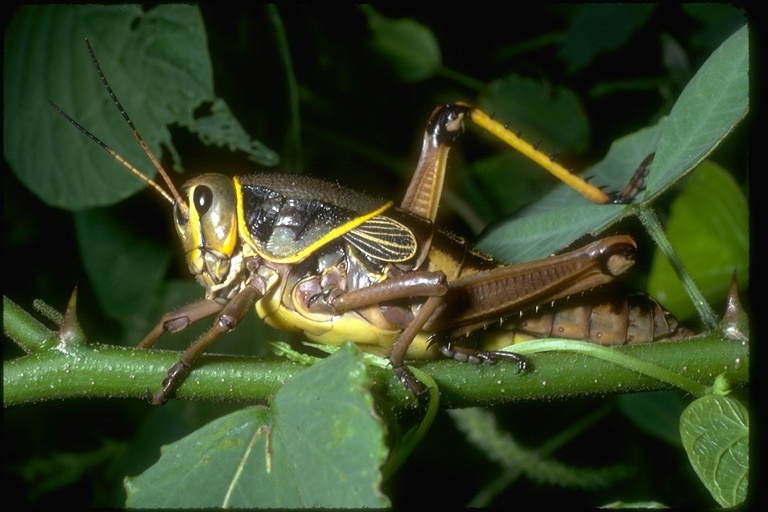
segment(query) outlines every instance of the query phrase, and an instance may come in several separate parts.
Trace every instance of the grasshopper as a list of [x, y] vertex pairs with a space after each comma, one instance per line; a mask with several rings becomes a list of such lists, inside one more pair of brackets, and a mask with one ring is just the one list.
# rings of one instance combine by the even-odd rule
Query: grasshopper
[[[308, 339], [333, 346], [351, 340], [367, 352], [387, 357], [397, 378], [417, 397], [426, 397], [425, 389], [404, 363], [409, 360], [449, 357], [472, 362], [512, 362], [520, 372], [529, 367], [529, 361], [513, 352], [462, 345], [466, 337], [509, 318], [538, 323], [533, 336], [554, 334], [614, 343], [654, 340], [678, 335], [676, 320], [651, 297], [617, 298], [625, 310], [617, 312], [616, 302], [596, 296], [583, 304], [558, 306], [555, 301], [593, 290], [614, 280], [633, 265], [637, 245], [631, 237], [623, 235], [607, 237], [571, 251], [523, 264], [507, 265], [472, 249], [466, 242], [434, 227], [450, 149], [461, 137], [468, 118], [526, 154], [594, 201], [627, 200], [641, 187], [646, 160], [624, 192], [614, 198], [570, 173], [481, 111], [463, 103], [437, 106], [426, 125], [419, 163], [402, 202], [397, 207], [392, 201], [371, 197], [314, 177], [284, 173], [260, 173], [230, 178], [220, 174], [206, 174], [192, 179], [177, 190], [117, 99], [86, 40], [90, 56], [108, 93], [169, 188], [167, 192], [54, 105], [56, 110], [134, 174], [156, 189], [173, 207], [174, 222], [190, 271], [206, 292], [203, 299], [166, 314], [138, 345], [149, 349], [166, 332], [178, 332], [203, 318], [214, 317], [213, 326], [189, 346], [174, 366], [170, 368], [160, 390], [148, 397], [152, 404], [162, 404], [172, 395], [202, 352], [222, 335], [236, 327], [253, 305], [261, 318], [278, 329], [303, 332]], [[542, 316], [538, 306], [553, 304], [554, 316]], [[608, 324], [592, 325], [595, 318], [608, 318]], [[525, 330], [523, 324], [515, 323], [512, 331]]]

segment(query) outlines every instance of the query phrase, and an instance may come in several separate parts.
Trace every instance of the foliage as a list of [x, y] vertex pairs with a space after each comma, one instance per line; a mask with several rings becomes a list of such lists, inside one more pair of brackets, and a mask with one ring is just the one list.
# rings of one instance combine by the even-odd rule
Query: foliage
[[[487, 12], [472, 20], [429, 10], [288, 7], [222, 12], [186, 7], [39, 7], [19, 9], [5, 34], [5, 157], [17, 179], [4, 172], [7, 261], [16, 272], [7, 278], [5, 294], [26, 307], [35, 297], [62, 304], [74, 285], [79, 285], [78, 317], [89, 344], [71, 319], [57, 335], [40, 328], [37, 349], [67, 346], [73, 358], [47, 378], [63, 383], [94, 340], [134, 346], [163, 312], [201, 297], [178, 260], [167, 209], [150, 189], [108, 208], [143, 186], [49, 108], [50, 99], [143, 170], [150, 169], [93, 70], [81, 39], [88, 36], [111, 84], [150, 146], [193, 172], [245, 173], [248, 158], [269, 166], [279, 153], [283, 169], [312, 172], [376, 195], [398, 198], [410, 173], [423, 124], [435, 103], [460, 100], [482, 106], [575, 169], [600, 160], [589, 172], [596, 182], [619, 190], [640, 161], [658, 146], [657, 161], [640, 205], [653, 203], [669, 221], [667, 234], [697, 281], [705, 278], [707, 299], [720, 311], [732, 271], [738, 267], [741, 291], [748, 290], [744, 131], [735, 125], [746, 113], [746, 32], [722, 44], [745, 23], [739, 10], [717, 5], [536, 7], [529, 18], [517, 20]], [[153, 410], [136, 400], [50, 402], [6, 409], [7, 440], [12, 440], [5, 480], [34, 504], [123, 505], [120, 477], [143, 474], [128, 481], [129, 504], [182, 506], [175, 493], [198, 504], [381, 506], [386, 503], [375, 468], [382, 462], [384, 426], [390, 448], [420, 413], [372, 398], [390, 394], [389, 373], [371, 369], [372, 383], [363, 374], [361, 358], [351, 347], [328, 359], [317, 380], [297, 362], [265, 361], [264, 373], [295, 370], [299, 375], [277, 393], [282, 376], [275, 379], [270, 408], [178, 402]], [[693, 476], [680, 444], [677, 423], [653, 435], [618, 411], [646, 408], [628, 396], [621, 403], [611, 398], [507, 404], [496, 409], [496, 418], [469, 429], [469, 443], [482, 431], [488, 452], [512, 454], [502, 461], [482, 458], [442, 415], [411, 458], [382, 487], [394, 506], [425, 490], [422, 476], [463, 484], [446, 493], [432, 493], [436, 504], [606, 503], [615, 500], [658, 500], [670, 505], [712, 506], [713, 500]], [[454, 152], [440, 222], [469, 238], [484, 230], [481, 247], [511, 261], [540, 257], [608, 224], [612, 233], [637, 229], [628, 219], [639, 205], [595, 208], [604, 217], [584, 223], [594, 209], [558, 190], [511, 219], [512, 214], [548, 193], [552, 181], [508, 150], [474, 130]], [[180, 454], [183, 468], [196, 467], [190, 486], [206, 490], [212, 474], [248, 466], [242, 446], [273, 455], [276, 486], [297, 478], [309, 486], [265, 493], [272, 500], [292, 493], [299, 501], [248, 501], [236, 485], [225, 495], [220, 482], [203, 498], [172, 489], [180, 481], [163, 469]], [[612, 366], [584, 355], [540, 354], [556, 388], [594, 385], [595, 393], [632, 388], [637, 367], [611, 377]], [[125, 354], [97, 344], [95, 350], [116, 362], [93, 370], [115, 387], [98, 396], [139, 396], [146, 382], [158, 382], [173, 354], [152, 354], [132, 367]], [[437, 362], [421, 368], [437, 378], [448, 406], [477, 382], [494, 382], [498, 371]], [[287, 339], [251, 319], [216, 345], [215, 352], [264, 355], [268, 340]], [[332, 467], [304, 466], [333, 481], [312, 480], [291, 464], [309, 464], [307, 452], [323, 453], [322, 438], [357, 457], [355, 471], [337, 475]], [[687, 299], [655, 255], [649, 273], [638, 271], [635, 279], [678, 313]], [[738, 502], [743, 472], [713, 469], [692, 442], [700, 478], [736, 489], [714, 496], [723, 505]], [[697, 369], [706, 363], [685, 358], [704, 345], [641, 347], [634, 355], [671, 361], [678, 357]], [[717, 420], [711, 408], [690, 406], [688, 431]], [[656, 409], [678, 419], [687, 402], [664, 395]], [[729, 435], [706, 442], [744, 444], [745, 421]], [[217, 359], [206, 359], [201, 379], [221, 380]], [[230, 389], [247, 372], [223, 359]], [[725, 234], [729, 251], [717, 251], [717, 265], [705, 250]], [[695, 93], [682, 91], [704, 64], [719, 66], [695, 80]], [[719, 143], [711, 164], [679, 183]], [[164, 347], [182, 348], [194, 334], [163, 339]], [[201, 147], [191, 135], [243, 151]], [[201, 455], [223, 452], [244, 462], [240, 465]], [[344, 397], [360, 406], [330, 414]], [[462, 430], [481, 415], [454, 419]], [[24, 359], [7, 343], [6, 361]], [[130, 391], [120, 384], [123, 371], [133, 378]], [[210, 436], [223, 428], [243, 436]], [[521, 393], [513, 376], [503, 386]], [[586, 21], [605, 19], [599, 32]], [[554, 491], [541, 482], [573, 487]], [[317, 429], [289, 431], [304, 422]], [[357, 502], [331, 501], [334, 493]], [[708, 347], [730, 342], [711, 338]], [[203, 442], [211, 451], [188, 447]], [[304, 413], [287, 422], [298, 406]], [[163, 459], [152, 467], [163, 444]], [[71, 216], [53, 205], [76, 211]]]

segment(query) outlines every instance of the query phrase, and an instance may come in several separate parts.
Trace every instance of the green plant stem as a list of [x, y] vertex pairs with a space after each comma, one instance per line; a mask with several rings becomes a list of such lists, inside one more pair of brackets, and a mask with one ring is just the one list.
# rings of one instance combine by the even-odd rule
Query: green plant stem
[[490, 506], [497, 495], [526, 473], [532, 480], [541, 482], [550, 480], [552, 471], [569, 474], [574, 480], [587, 487], [595, 484], [594, 473], [588, 470], [570, 469], [558, 461], [547, 460], [553, 453], [603, 418], [610, 411], [610, 406], [603, 406], [538, 447], [534, 448], [526, 448], [518, 444], [511, 434], [498, 428], [495, 419], [484, 409], [474, 408], [451, 410], [449, 414], [459, 429], [467, 434], [471, 443], [478, 447], [488, 458], [501, 465], [501, 470], [497, 476], [482, 488], [482, 490], [466, 505], [471, 508], [482, 508]]
[[[157, 390], [166, 372], [178, 359], [179, 353], [156, 350], [142, 350], [69, 340], [50, 345], [50, 333], [36, 320], [5, 298], [4, 331], [23, 347], [37, 347], [28, 355], [4, 362], [3, 397], [5, 406], [56, 399], [79, 397], [128, 397], [144, 399], [148, 390]], [[671, 385], [622, 366], [587, 355], [560, 351], [530, 354], [533, 369], [518, 375], [515, 364], [473, 365], [444, 360], [414, 364], [434, 378], [440, 390], [443, 405], [449, 408], [499, 404], [532, 400], [549, 400], [606, 393], [669, 389]], [[291, 377], [307, 367], [302, 364], [282, 359], [263, 359], [232, 356], [204, 355], [197, 362], [175, 396], [181, 399], [265, 402]], [[748, 344], [735, 342], [716, 333], [677, 342], [664, 342], [611, 349], [634, 357], [646, 364], [655, 365], [707, 386], [711, 385], [717, 374], [726, 373], [734, 388], [745, 385], [749, 378], [749, 359]], [[369, 366], [376, 392], [388, 398], [397, 408], [410, 409], [417, 407], [417, 403], [388, 368]]]
[[3, 323], [4, 333], [10, 338], [23, 350], [27, 353], [32, 353], [36, 351], [41, 347], [49, 346], [55, 343], [54, 339], [57, 334], [38, 321], [29, 313], [12, 301], [3, 296]]
[[666, 257], [694, 305], [705, 325], [712, 329], [716, 328], [718, 324], [717, 316], [694, 281], [691, 275], [687, 271], [682, 261], [672, 247], [652, 207], [642, 205], [636, 210], [638, 217], [656, 244]]
[[627, 357], [627, 354], [589, 342], [572, 340], [538, 340], [527, 343], [517, 352], [526, 353], [561, 351], [585, 355], [627, 368], [635, 372], [669, 384], [696, 396], [702, 396], [706, 391], [706, 387], [691, 379], [652, 363], [647, 362], [635, 357]]
[[389, 459], [382, 469], [382, 474], [385, 480], [391, 478], [421, 443], [426, 436], [435, 419], [440, 406], [440, 393], [437, 385], [430, 375], [418, 369], [414, 369], [414, 374], [429, 390], [429, 404], [421, 421], [403, 436], [400, 443], [392, 451]]
[[452, 69], [442, 66], [437, 69], [437, 73], [444, 77], [464, 86], [476, 92], [482, 91], [486, 86], [486, 84], [482, 82]]

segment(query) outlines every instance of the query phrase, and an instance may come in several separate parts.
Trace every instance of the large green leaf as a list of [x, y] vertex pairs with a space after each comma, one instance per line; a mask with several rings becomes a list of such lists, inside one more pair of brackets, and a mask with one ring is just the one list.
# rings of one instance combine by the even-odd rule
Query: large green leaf
[[372, 398], [368, 390], [370, 383], [360, 352], [348, 344], [332, 356], [318, 363], [289, 381], [276, 395], [270, 408], [254, 407], [241, 410], [219, 419], [183, 439], [164, 448], [160, 460], [140, 476], [127, 479], [128, 507], [267, 507], [271, 508], [324, 507], [386, 507], [389, 501], [380, 493], [381, 475], [379, 470], [387, 455], [382, 424], [374, 412]]
[[[173, 123], [185, 126], [205, 140], [244, 150], [265, 164], [276, 162], [275, 154], [248, 138], [223, 102], [215, 97], [206, 36], [200, 12], [196, 7], [180, 5], [160, 6], [144, 12], [140, 6], [127, 5], [117, 9], [107, 6], [45, 6], [21, 7], [7, 29], [4, 64], [5, 154], [16, 176], [46, 203], [74, 210], [117, 202], [144, 186], [140, 180], [121, 169], [118, 163], [55, 112], [47, 102], [53, 101], [85, 127], [148, 175], [153, 176], [155, 171], [116, 109], [100, 81], [83, 43], [84, 38], [88, 38], [113, 89], [154, 153], [160, 155], [161, 145], [173, 152], [168, 126]], [[209, 113], [203, 116], [195, 110], [207, 104]]]

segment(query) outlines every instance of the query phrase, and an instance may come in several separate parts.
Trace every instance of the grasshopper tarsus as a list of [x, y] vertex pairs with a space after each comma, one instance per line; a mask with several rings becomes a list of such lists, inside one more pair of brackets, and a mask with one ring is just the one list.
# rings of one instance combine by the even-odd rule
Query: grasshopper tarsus
[[161, 404], [156, 404], [154, 398], [154, 393], [152, 393], [150, 389], [146, 389], [144, 394], [144, 398], [146, 402], [147, 402], [151, 405], [159, 405]]
[[613, 193], [608, 195], [611, 197], [610, 204], [621, 205], [626, 205], [632, 203], [632, 198], [623, 196], [619, 193]]
[[484, 353], [490, 363], [494, 363], [498, 361], [508, 361], [517, 364], [517, 369], [516, 373], [522, 373], [532, 369], [532, 364], [528, 359], [520, 355], [513, 352], [501, 351], [491, 351]]
[[162, 390], [155, 393], [152, 393], [148, 388], [145, 393], [145, 400], [151, 405], [156, 406], [166, 404], [167, 400], [166, 394]]
[[166, 376], [162, 382], [162, 387], [158, 392], [151, 394], [148, 390], [147, 395], [147, 399], [151, 405], [160, 405], [164, 404], [172, 393], [174, 393], [181, 383], [184, 378], [188, 373], [190, 368], [183, 361], [179, 360], [168, 370]]
[[501, 361], [505, 361], [513, 363], [517, 365], [517, 369], [516, 373], [520, 373], [526, 371], [532, 367], [530, 361], [526, 358], [513, 352], [501, 351], [487, 351], [452, 345], [449, 341], [440, 346], [440, 351], [446, 356], [461, 362], [467, 362], [473, 364], [494, 364]]
[[415, 377], [411, 371], [406, 366], [402, 365], [403, 366], [393, 366], [393, 371], [402, 385], [406, 387], [422, 406], [427, 406], [429, 402], [429, 389]]
[[655, 156], [655, 152], [646, 156], [635, 171], [631, 179], [622, 191], [611, 195], [611, 202], [614, 204], [628, 204], [632, 202], [639, 193], [645, 190], [646, 186], [646, 181], [649, 174], [651, 165]]

